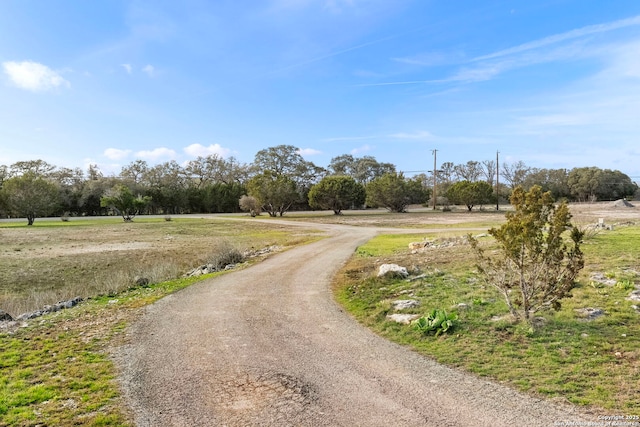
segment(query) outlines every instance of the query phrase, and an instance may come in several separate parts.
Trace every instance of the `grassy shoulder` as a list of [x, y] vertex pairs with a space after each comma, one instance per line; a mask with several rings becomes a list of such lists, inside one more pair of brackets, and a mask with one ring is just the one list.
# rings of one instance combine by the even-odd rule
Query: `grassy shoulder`
[[[386, 338], [410, 347], [442, 363], [463, 369], [537, 395], [613, 412], [638, 415], [640, 372], [640, 314], [627, 297], [640, 281], [640, 248], [636, 243], [640, 233], [640, 227], [626, 227], [594, 236], [583, 246], [586, 266], [572, 297], [564, 301], [560, 311], [543, 313], [539, 322], [543, 325], [535, 330], [521, 324], [514, 324], [507, 315], [508, 310], [500, 295], [493, 288], [483, 286], [474, 272], [474, 261], [469, 246], [459, 245], [429, 249], [422, 253], [410, 254], [406, 244], [419, 238], [403, 235], [376, 237], [358, 250], [336, 279], [335, 287], [336, 297], [356, 319]], [[439, 336], [423, 335], [411, 326], [390, 321], [387, 316], [393, 313], [426, 315], [434, 309], [441, 309], [458, 314], [459, 323], [453, 331]], [[395, 262], [421, 273], [418, 280], [375, 278], [376, 267], [385, 262]], [[420, 306], [397, 311], [393, 307], [393, 300], [411, 299], [419, 301]], [[604, 315], [593, 320], [586, 319], [579, 310], [586, 308], [603, 309]], [[613, 279], [607, 285], [591, 279], [593, 273]]]
[[139, 308], [194, 283], [200, 279], [191, 278], [170, 281], [147, 287], [133, 289], [120, 294], [100, 297], [90, 300], [71, 310], [65, 310], [31, 321], [30, 325], [11, 334], [0, 335], [0, 352], [3, 356], [0, 365], [2, 376], [0, 380], [0, 426], [21, 425], [48, 425], [65, 426], [69, 425], [114, 426], [130, 425], [129, 416], [122, 408], [115, 367], [109, 357], [109, 348], [120, 341], [125, 328], [139, 313]]

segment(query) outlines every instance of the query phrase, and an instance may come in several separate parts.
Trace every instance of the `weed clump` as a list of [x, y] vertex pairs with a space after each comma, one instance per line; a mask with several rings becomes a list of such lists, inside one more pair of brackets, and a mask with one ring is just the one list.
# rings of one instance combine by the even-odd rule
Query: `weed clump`
[[245, 257], [240, 250], [227, 240], [221, 240], [214, 248], [207, 261], [209, 268], [217, 271], [222, 270], [229, 265], [235, 264], [243, 262]]

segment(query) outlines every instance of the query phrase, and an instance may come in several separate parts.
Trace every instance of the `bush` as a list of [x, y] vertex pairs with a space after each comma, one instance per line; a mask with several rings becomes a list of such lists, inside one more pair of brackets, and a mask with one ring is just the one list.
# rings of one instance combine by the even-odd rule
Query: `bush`
[[239, 206], [242, 211], [249, 212], [252, 217], [259, 215], [261, 209], [259, 204], [255, 197], [244, 195], [239, 199]]
[[207, 264], [211, 265], [216, 270], [223, 270], [227, 265], [240, 263], [244, 261], [244, 256], [242, 252], [228, 241], [224, 240], [218, 243], [208, 258]]

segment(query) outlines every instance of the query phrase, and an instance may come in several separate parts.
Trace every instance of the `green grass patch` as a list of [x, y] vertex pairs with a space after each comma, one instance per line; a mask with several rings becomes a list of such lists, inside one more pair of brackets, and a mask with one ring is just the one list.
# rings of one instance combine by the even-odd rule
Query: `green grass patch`
[[[615, 230], [600, 233], [584, 245], [586, 268], [571, 298], [564, 300], [560, 311], [541, 313], [540, 326], [534, 330], [523, 324], [514, 323], [502, 298], [492, 287], [484, 287], [474, 272], [474, 261], [469, 247], [463, 245], [411, 255], [405, 245], [411, 237], [398, 235], [376, 237], [360, 248], [336, 279], [336, 297], [356, 319], [386, 338], [411, 347], [425, 355], [445, 364], [463, 369], [493, 380], [506, 383], [534, 395], [564, 399], [575, 404], [633, 415], [640, 414], [637, 404], [640, 398], [640, 313], [626, 297], [640, 284], [640, 247], [637, 243], [640, 232], [640, 227], [622, 227]], [[390, 321], [386, 316], [394, 312], [391, 302], [399, 299], [417, 299], [421, 306], [400, 311], [425, 316], [435, 309], [443, 309], [458, 316], [458, 323], [451, 333], [444, 333], [437, 337], [420, 333], [415, 328]], [[422, 277], [415, 281], [379, 279], [375, 277], [375, 266], [385, 260], [360, 255], [387, 256], [404, 266], [418, 266]], [[593, 320], [585, 320], [576, 310], [587, 307], [603, 309], [606, 315]], [[595, 271], [616, 279], [616, 285], [594, 285], [589, 278]]]

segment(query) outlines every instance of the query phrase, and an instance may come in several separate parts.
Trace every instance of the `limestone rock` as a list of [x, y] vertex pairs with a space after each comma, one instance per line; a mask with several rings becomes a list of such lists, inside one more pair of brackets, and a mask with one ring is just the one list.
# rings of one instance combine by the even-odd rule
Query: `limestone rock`
[[397, 300], [392, 302], [392, 305], [395, 310], [400, 310], [417, 307], [421, 304], [418, 300], [408, 299], [406, 300]]
[[0, 310], [0, 321], [12, 321], [14, 320], [12, 316], [8, 313], [2, 310]]
[[392, 314], [387, 316], [387, 319], [394, 321], [398, 323], [407, 324], [409, 324], [414, 320], [420, 317], [420, 315], [416, 314]]
[[633, 301], [640, 301], [640, 290], [634, 290], [634, 291], [630, 293], [629, 297], [626, 299]]
[[398, 277], [405, 278], [409, 276], [407, 269], [396, 264], [382, 264], [379, 268], [377, 277]]

